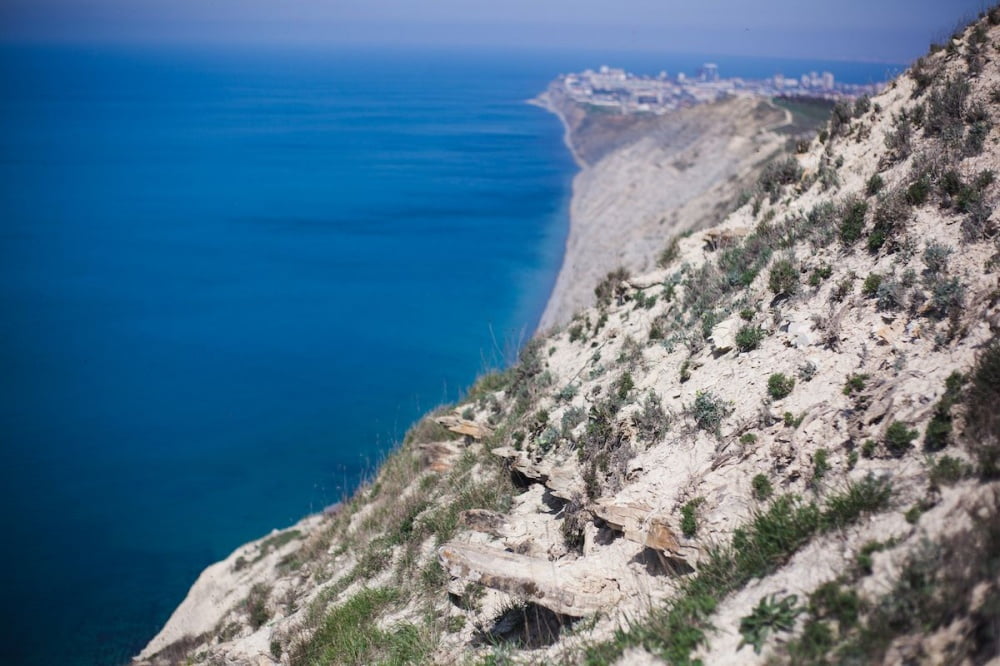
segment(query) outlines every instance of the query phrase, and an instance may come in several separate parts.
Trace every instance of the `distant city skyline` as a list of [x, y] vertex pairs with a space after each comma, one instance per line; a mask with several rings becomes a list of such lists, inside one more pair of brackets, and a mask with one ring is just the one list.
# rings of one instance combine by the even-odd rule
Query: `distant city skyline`
[[743, 0], [708, 0], [700, 3], [653, 0], [575, 0], [489, 2], [485, 0], [300, 0], [294, 4], [260, 0], [60, 0], [5, 0], [0, 5], [0, 39], [4, 42], [270, 44], [472, 47], [626, 50], [907, 63], [925, 51], [931, 41], [944, 39], [956, 27], [989, 5], [979, 0], [883, 0], [874, 3], [855, 0], [820, 3], [780, 0], [747, 3]]

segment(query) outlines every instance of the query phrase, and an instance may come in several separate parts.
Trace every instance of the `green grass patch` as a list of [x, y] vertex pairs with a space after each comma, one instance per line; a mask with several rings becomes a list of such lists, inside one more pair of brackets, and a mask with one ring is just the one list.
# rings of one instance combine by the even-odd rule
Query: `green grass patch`
[[704, 498], [699, 497], [691, 500], [684, 505], [681, 510], [682, 517], [681, 524], [682, 533], [689, 538], [693, 537], [697, 532], [697, 508], [704, 502]]
[[417, 663], [424, 659], [431, 647], [412, 624], [399, 623], [387, 629], [380, 628], [376, 621], [387, 609], [402, 600], [400, 591], [390, 588], [372, 588], [362, 590], [342, 604], [332, 609], [326, 616], [322, 624], [310, 638], [295, 649], [291, 660], [293, 664], [304, 665], [350, 664], [357, 665], [378, 663], [393, 666]]
[[888, 452], [894, 456], [899, 457], [906, 453], [912, 446], [912, 442], [917, 438], [919, 434], [917, 430], [910, 429], [903, 423], [899, 421], [895, 421], [890, 424], [886, 431], [883, 442]]
[[794, 628], [795, 618], [806, 610], [797, 604], [798, 600], [797, 596], [793, 594], [785, 597], [779, 601], [776, 595], [761, 598], [757, 606], [749, 615], [742, 618], [739, 627], [742, 638], [737, 650], [746, 645], [752, 645], [755, 653], [760, 654], [769, 633], [788, 632]]
[[766, 475], [762, 474], [758, 474], [753, 478], [751, 483], [754, 497], [760, 501], [764, 501], [770, 498], [773, 493], [773, 488], [772, 484]]
[[729, 545], [711, 549], [697, 573], [684, 581], [677, 595], [662, 608], [655, 610], [643, 621], [617, 631], [613, 639], [586, 647], [583, 663], [593, 665], [614, 663], [629, 646], [640, 646], [674, 664], [692, 664], [692, 652], [703, 644], [712, 626], [710, 617], [724, 597], [755, 579], [769, 575], [785, 564], [796, 552], [817, 535], [855, 522], [865, 513], [882, 511], [887, 507], [891, 496], [891, 488], [887, 482], [868, 477], [831, 496], [823, 506], [789, 495], [777, 497], [766, 509], [756, 512], [746, 525], [736, 530]]
[[774, 373], [769, 377], [767, 385], [769, 394], [772, 399], [779, 400], [788, 396], [792, 391], [795, 385], [795, 381], [794, 377], [789, 377], [781, 373]]
[[735, 341], [737, 348], [740, 352], [747, 352], [756, 349], [765, 336], [765, 332], [759, 327], [747, 324], [742, 326], [736, 334]]
[[952, 431], [952, 409], [961, 397], [961, 390], [965, 379], [962, 374], [956, 371], [949, 375], [946, 381], [945, 391], [935, 407], [934, 413], [926, 429], [924, 439], [924, 449], [930, 452], [939, 451], [950, 444]]

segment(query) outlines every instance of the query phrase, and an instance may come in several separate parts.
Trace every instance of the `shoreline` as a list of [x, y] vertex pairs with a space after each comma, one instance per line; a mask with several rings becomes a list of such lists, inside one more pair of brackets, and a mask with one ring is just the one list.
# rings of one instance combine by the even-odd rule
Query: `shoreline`
[[572, 132], [569, 124], [564, 114], [556, 105], [552, 104], [548, 91], [545, 91], [537, 96], [526, 101], [527, 104], [538, 107], [551, 113], [558, 118], [563, 128], [563, 140], [564, 144], [569, 151], [580, 171], [587, 169], [589, 165], [585, 162], [578, 152], [572, 141]]
[[621, 267], [634, 274], [655, 270], [658, 256], [672, 237], [712, 226], [728, 214], [741, 189], [751, 185], [757, 170], [783, 147], [785, 139], [775, 130], [788, 123], [788, 114], [764, 99], [737, 96], [659, 116], [593, 114], [570, 100], [563, 100], [549, 88], [526, 102], [554, 114], [563, 126], [563, 142], [579, 169], [572, 179], [566, 240], [557, 276], [533, 336], [538, 336], [568, 323], [578, 311], [593, 304], [593, 288], [611, 271]]
[[577, 168], [571, 179], [568, 205], [566, 211], [567, 216], [565, 237], [560, 257], [559, 266], [531, 338], [541, 336], [554, 329], [554, 324], [550, 321], [552, 312], [563, 308], [558, 301], [560, 290], [559, 286], [571, 251], [571, 241], [578, 223], [574, 218], [573, 209], [578, 197], [579, 179], [590, 167], [579, 153], [573, 141], [572, 130], [565, 113], [552, 101], [548, 89], [537, 96], [526, 101], [527, 104], [537, 107], [554, 115], [558, 118], [563, 130], [563, 144], [569, 152]]
[[[687, 147], [655, 135], [666, 127], [673, 132], [678, 124], [695, 137], [696, 148], [713, 159], [700, 161], [713, 164], [726, 159], [706, 149], [713, 146], [698, 139], [721, 123], [735, 124], [747, 102], [723, 107], [713, 125], [697, 122], [687, 129], [682, 124], [691, 121], [691, 114], [681, 113], [654, 121], [617, 117], [594, 121], [591, 115], [587, 124], [573, 128], [571, 117], [547, 91], [525, 102], [554, 114], [563, 126], [563, 142], [578, 168], [572, 179], [565, 241], [557, 274], [531, 338], [537, 338], [568, 322], [573, 313], [593, 303], [593, 287], [609, 271], [623, 264], [635, 273], [643, 271], [671, 235], [690, 229], [692, 222], [667, 221], [663, 212], [678, 208], [682, 200], [668, 182], [671, 175], [697, 172], [696, 164], [679, 170], [670, 164], [679, 159], [694, 160]], [[157, 652], [208, 626], [215, 626], [227, 612], [249, 594], [251, 582], [274, 578], [277, 564], [322, 523], [326, 514], [311, 514], [280, 532], [298, 534], [287, 546], [271, 549], [263, 547], [277, 532], [241, 545], [222, 560], [206, 567], [167, 621], [134, 659], [141, 661], [152, 659]], [[696, 183], [682, 177], [678, 184], [685, 189], [706, 185], [726, 184], [728, 179], [714, 171]], [[706, 195], [719, 196], [713, 189], [706, 188]], [[585, 153], [593, 156], [591, 165], [584, 158]], [[703, 107], [694, 121], [707, 111]]]

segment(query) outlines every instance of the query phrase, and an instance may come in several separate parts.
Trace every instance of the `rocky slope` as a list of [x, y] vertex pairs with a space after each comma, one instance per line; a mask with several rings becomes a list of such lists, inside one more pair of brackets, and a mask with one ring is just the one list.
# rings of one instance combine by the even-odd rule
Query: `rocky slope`
[[566, 323], [579, 308], [594, 305], [593, 290], [603, 276], [620, 266], [637, 273], [654, 268], [668, 238], [719, 223], [735, 206], [739, 194], [750, 187], [764, 165], [785, 147], [792, 124], [792, 114], [759, 97], [742, 97], [701, 105], [661, 116], [624, 116], [588, 111], [561, 95], [555, 83], [537, 102], [560, 116], [567, 129], [567, 141], [582, 169], [574, 179], [570, 230], [561, 270], [541, 322], [542, 329]]
[[[461, 403], [426, 416], [367, 484], [339, 509], [243, 547], [206, 571], [138, 662], [238, 664], [427, 663], [842, 663], [985, 663], [1000, 656], [1000, 290], [996, 203], [1000, 137], [992, 122], [1000, 110], [1000, 12], [993, 12], [917, 63], [877, 98], [837, 108], [827, 129], [801, 154], [779, 160], [762, 172], [755, 196], [713, 229], [679, 239], [661, 269], [635, 277], [615, 271], [597, 286], [597, 305], [528, 344], [514, 368], [482, 377]], [[650, 239], [661, 250], [668, 237]]]

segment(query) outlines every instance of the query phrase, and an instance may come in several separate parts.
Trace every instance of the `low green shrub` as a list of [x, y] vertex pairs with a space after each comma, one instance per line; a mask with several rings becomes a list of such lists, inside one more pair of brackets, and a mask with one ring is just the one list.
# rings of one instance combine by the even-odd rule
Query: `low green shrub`
[[783, 295], [792, 295], [797, 291], [799, 280], [798, 270], [790, 259], [778, 259], [772, 265], [770, 271], [768, 284], [770, 289], [776, 294]]
[[750, 614], [741, 618], [739, 629], [742, 639], [736, 650], [740, 649], [745, 645], [752, 645], [755, 653], [760, 654], [769, 633], [790, 632], [794, 627], [795, 620], [798, 615], [805, 612], [805, 608], [797, 605], [798, 597], [793, 594], [783, 598], [779, 601], [776, 595], [761, 598], [758, 604]]
[[906, 202], [913, 206], [920, 206], [926, 202], [931, 189], [931, 183], [929, 178], [925, 175], [921, 175], [908, 186], [905, 195]]
[[271, 617], [270, 611], [268, 610], [267, 603], [271, 590], [270, 586], [260, 583], [256, 583], [250, 589], [247, 597], [244, 602], [244, 607], [248, 617], [248, 621], [251, 627], [255, 631], [264, 625]]
[[760, 327], [744, 324], [737, 332], [735, 336], [735, 341], [737, 348], [740, 352], [747, 352], [756, 349], [765, 336], [765, 332]]
[[699, 506], [704, 502], [704, 498], [699, 497], [691, 500], [684, 504], [681, 509], [682, 518], [681, 521], [681, 530], [684, 536], [688, 538], [694, 537], [697, 532], [697, 511]]
[[869, 459], [874, 458], [876, 453], [877, 446], [877, 442], [871, 439], [865, 441], [862, 445], [861, 450], [861, 454], [864, 458]]
[[758, 179], [758, 189], [769, 196], [771, 202], [774, 203], [778, 198], [785, 185], [793, 184], [801, 178], [803, 171], [795, 157], [790, 156], [782, 160], [774, 160], [766, 165]]
[[892, 543], [884, 543], [876, 540], [872, 540], [865, 543], [860, 549], [855, 561], [860, 572], [864, 575], [869, 575], [872, 573], [873, 559], [872, 555], [876, 552], [884, 551]]
[[828, 279], [832, 274], [832, 268], [827, 265], [816, 267], [811, 273], [809, 280], [810, 286], [817, 287], [823, 282], [821, 281]]
[[975, 366], [970, 374], [970, 384], [966, 399], [966, 428], [971, 450], [977, 460], [981, 476], [991, 479], [1000, 477], [1000, 394], [1000, 338], [995, 336], [980, 355]]
[[926, 451], [933, 452], [939, 451], [950, 444], [952, 429], [952, 409], [961, 397], [961, 390], [965, 380], [962, 374], [956, 371], [951, 374], [946, 380], [944, 393], [936, 405], [933, 414], [925, 432], [924, 441], [924, 447]]
[[936, 487], [951, 485], [970, 475], [972, 471], [971, 467], [961, 460], [954, 457], [945, 455], [934, 461], [930, 466], [928, 475], [930, 483]]
[[818, 481], [823, 478], [830, 469], [829, 460], [828, 462], [829, 453], [826, 449], [820, 448], [813, 454], [813, 479]]
[[888, 452], [897, 457], [901, 456], [905, 453], [912, 447], [912, 443], [919, 435], [918, 431], [909, 429], [905, 424], [899, 421], [893, 421], [887, 429], [884, 437], [883, 442]]
[[789, 377], [781, 373], [774, 373], [769, 377], [767, 386], [769, 395], [776, 400], [782, 399], [791, 393], [795, 385], [795, 381], [794, 377]]
[[884, 180], [879, 173], [875, 173], [870, 177], [866, 183], [866, 194], [869, 196], [873, 196], [879, 193], [884, 186]]
[[694, 402], [689, 411], [699, 428], [709, 432], [718, 433], [722, 421], [734, 411], [732, 404], [707, 391], [698, 391]]
[[883, 280], [883, 276], [877, 273], [870, 273], [866, 278], [862, 286], [862, 294], [868, 298], [872, 298], [877, 296], [879, 288]]
[[764, 501], [770, 498], [773, 493], [773, 488], [771, 483], [767, 476], [763, 474], [758, 474], [753, 477], [751, 484], [753, 489], [753, 494], [756, 499], [760, 501]]

